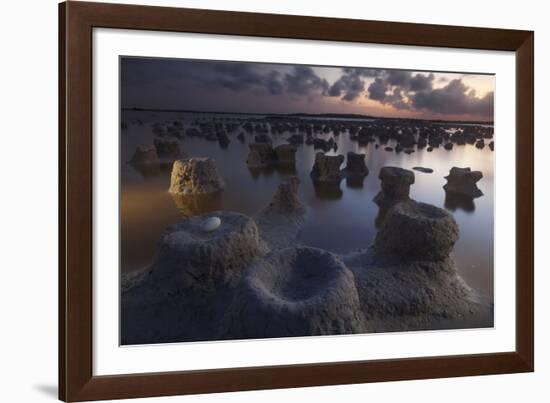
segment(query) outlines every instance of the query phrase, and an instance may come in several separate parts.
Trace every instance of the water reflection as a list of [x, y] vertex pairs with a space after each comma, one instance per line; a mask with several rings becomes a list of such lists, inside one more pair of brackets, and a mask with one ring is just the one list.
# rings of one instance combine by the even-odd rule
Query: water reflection
[[128, 163], [132, 166], [133, 170], [134, 169], [145, 179], [151, 179], [158, 176], [163, 173], [170, 173], [172, 166], [172, 162], [163, 162], [159, 163], [137, 164]]
[[159, 175], [161, 171], [160, 169], [160, 165], [158, 164], [129, 164], [145, 179], [149, 179]]
[[247, 167], [251, 177], [255, 180], [261, 176], [271, 177], [276, 173], [280, 175], [287, 175], [291, 176], [296, 174], [296, 169], [295, 165], [287, 164], [279, 164], [275, 165], [259, 168], [255, 167]]
[[189, 217], [213, 211], [221, 210], [223, 205], [222, 202], [222, 191], [203, 195], [181, 195], [171, 194], [173, 200], [176, 207], [183, 217]]
[[457, 209], [461, 209], [466, 212], [471, 213], [475, 212], [475, 206], [474, 199], [468, 196], [459, 193], [451, 192], [445, 192], [445, 196], [444, 207], [451, 211], [456, 211]]
[[328, 200], [333, 201], [341, 199], [343, 195], [341, 188], [339, 183], [326, 182], [318, 182], [312, 181], [314, 188], [316, 197], [322, 200]]
[[346, 179], [346, 186], [353, 189], [359, 189], [363, 188], [363, 183], [365, 179], [365, 177], [357, 176], [351, 176], [347, 178]]

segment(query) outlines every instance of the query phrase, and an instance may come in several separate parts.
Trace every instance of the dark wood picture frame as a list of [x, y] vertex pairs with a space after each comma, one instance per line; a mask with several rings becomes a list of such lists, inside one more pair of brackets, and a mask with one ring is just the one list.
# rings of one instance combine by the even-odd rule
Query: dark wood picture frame
[[[310, 386], [522, 372], [534, 371], [534, 207], [533, 202], [534, 180], [533, 150], [534, 130], [534, 32], [526, 31], [294, 16], [81, 2], [67, 2], [59, 5], [59, 398], [66, 401], [78, 401]], [[513, 51], [516, 56], [516, 148], [517, 177], [516, 184], [516, 350], [499, 353], [276, 366], [105, 376], [92, 376], [92, 257], [92, 31], [95, 27], [285, 38]]]

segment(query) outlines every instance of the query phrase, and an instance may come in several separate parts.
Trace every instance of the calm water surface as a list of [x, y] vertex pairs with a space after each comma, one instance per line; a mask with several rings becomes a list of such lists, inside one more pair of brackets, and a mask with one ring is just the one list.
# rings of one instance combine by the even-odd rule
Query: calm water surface
[[[214, 210], [230, 210], [253, 215], [269, 202], [278, 184], [294, 173], [301, 179], [300, 196], [308, 211], [301, 236], [302, 243], [340, 253], [345, 253], [370, 246], [376, 231], [375, 222], [379, 208], [372, 200], [380, 188], [378, 173], [381, 167], [390, 165], [410, 169], [415, 166], [431, 167], [435, 172], [428, 174], [415, 171], [415, 183], [411, 188], [411, 198], [448, 209], [454, 216], [460, 228], [460, 237], [452, 254], [462, 276], [470, 286], [490, 297], [493, 293], [493, 208], [494, 154], [487, 146], [481, 151], [472, 145], [456, 146], [450, 152], [441, 147], [430, 152], [418, 150], [411, 154], [389, 152], [375, 148], [373, 143], [363, 147], [350, 140], [347, 132], [334, 137], [338, 145], [337, 154], [345, 154], [349, 151], [365, 153], [369, 173], [361, 187], [348, 185], [344, 179], [338, 188], [316, 188], [309, 177], [315, 152], [312, 146], [299, 146], [296, 155], [296, 170], [292, 172], [276, 170], [250, 171], [246, 164], [249, 146], [238, 141], [235, 135], [229, 135], [231, 142], [226, 150], [221, 148], [218, 143], [195, 137], [187, 137], [180, 141], [182, 150], [190, 156], [214, 158], [226, 185], [222, 195], [198, 206], [174, 200], [167, 191], [170, 179], [170, 170], [141, 172], [126, 162], [131, 158], [138, 144], [153, 144], [152, 123], [182, 118], [186, 125], [197, 117], [212, 116], [181, 113], [124, 111], [121, 118], [129, 127], [121, 133], [121, 263], [123, 272], [132, 271], [150, 264], [154, 257], [158, 239], [167, 226], [186, 216]], [[452, 166], [467, 167], [483, 172], [483, 179], [477, 184], [485, 195], [474, 200], [473, 206], [454, 200], [446, 200], [443, 185], [447, 182], [444, 178]], [[274, 135], [274, 145], [284, 143], [289, 134]], [[247, 143], [252, 141], [253, 136], [247, 135]], [[225, 119], [232, 115], [218, 115]], [[330, 138], [330, 133], [319, 137]], [[136, 124], [139, 118], [144, 125]]]

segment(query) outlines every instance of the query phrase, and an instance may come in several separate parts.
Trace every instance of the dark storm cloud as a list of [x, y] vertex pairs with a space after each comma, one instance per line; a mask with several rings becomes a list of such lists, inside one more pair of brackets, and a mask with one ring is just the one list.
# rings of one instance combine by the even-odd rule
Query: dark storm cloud
[[285, 86], [288, 93], [304, 96], [308, 96], [319, 93], [323, 95], [326, 95], [329, 88], [329, 84], [326, 80], [321, 78], [315, 73], [311, 67], [305, 66], [294, 66], [291, 72], [285, 74], [284, 81]]
[[365, 85], [364, 81], [359, 78], [361, 77], [350, 75], [344, 75], [336, 81], [329, 89], [329, 96], [343, 97], [341, 99], [348, 101], [352, 101], [358, 97], [365, 89]]
[[376, 100], [381, 102], [385, 102], [386, 98], [386, 91], [388, 90], [388, 86], [384, 80], [380, 78], [376, 78], [374, 82], [369, 85], [368, 90], [368, 95], [370, 99]]
[[277, 71], [271, 71], [267, 76], [266, 80], [267, 86], [267, 88], [270, 94], [275, 95], [279, 95], [283, 93], [284, 91], [284, 86], [281, 79], [281, 74]]
[[385, 76], [386, 74], [385, 80], [389, 85], [394, 86], [407, 87], [410, 81], [412, 76], [411, 72], [407, 71], [399, 70], [387, 70]]
[[427, 110], [444, 114], [477, 114], [487, 116], [493, 116], [494, 106], [493, 100], [494, 96], [493, 92], [487, 93], [483, 98], [477, 98], [475, 91], [469, 88], [460, 79], [451, 80], [445, 87], [428, 91], [417, 92], [411, 99], [413, 106], [418, 109]]
[[413, 110], [452, 115], [473, 114], [491, 118], [493, 114], [493, 92], [487, 94], [481, 98], [477, 97], [475, 91], [465, 85], [461, 79], [455, 79], [451, 81], [442, 81], [449, 83], [441, 88], [433, 88], [435, 74], [418, 73], [396, 70], [380, 70], [374, 81], [369, 86], [367, 90], [369, 99], [380, 102], [385, 105], [390, 105], [399, 110]]
[[[202, 74], [196, 74], [199, 78], [208, 83], [218, 84], [225, 88], [236, 91], [240, 91], [247, 90], [256, 86], [262, 86], [265, 82], [266, 77], [253, 69], [253, 65], [241, 63], [235, 63], [219, 62], [211, 65], [211, 72], [205, 71], [203, 69]], [[214, 73], [211, 77], [209, 73]]]
[[343, 75], [331, 85], [327, 94], [332, 97], [341, 97], [342, 100], [349, 101], [355, 100], [365, 89], [365, 85], [364, 78], [369, 77], [375, 77], [380, 74], [380, 70], [375, 69], [353, 68], [342, 68]]
[[238, 92], [253, 90], [263, 90], [272, 94], [280, 94], [282, 90], [280, 79], [280, 74], [276, 71], [265, 68], [268, 66], [247, 63], [229, 62], [210, 62], [186, 61], [179, 70], [179, 74], [183, 80], [193, 80], [195, 85], [201, 85], [206, 88], [213, 90], [223, 88], [231, 91]]
[[410, 104], [408, 103], [403, 95], [403, 90], [399, 87], [394, 87], [392, 91], [386, 98], [388, 103], [389, 103], [395, 108], [401, 110], [412, 109]]
[[410, 71], [394, 70], [381, 70], [374, 82], [368, 87], [368, 97], [373, 100], [386, 104], [399, 105], [398, 109], [404, 109], [404, 104], [409, 93], [421, 91], [431, 90], [433, 86], [434, 76], [433, 74], [426, 75], [419, 73], [414, 74]]
[[[130, 106], [146, 103], [147, 98], [151, 99], [151, 95], [160, 96], [159, 91], [171, 90], [173, 99], [167, 99], [165, 103], [179, 104], [185, 96], [199, 96], [203, 99], [219, 94], [220, 90], [237, 93], [251, 93], [278, 96], [282, 96], [286, 94], [296, 97], [309, 97], [317, 95], [326, 95], [329, 85], [326, 79], [319, 77], [312, 68], [305, 66], [284, 66], [254, 63], [191, 60], [123, 58], [121, 63], [123, 103]], [[171, 96], [167, 92], [165, 96]]]
[[[365, 89], [365, 79], [374, 78], [375, 80], [369, 86], [367, 96], [371, 99], [386, 103], [393, 101], [397, 104], [403, 102], [403, 97], [399, 97], [398, 94], [414, 91], [418, 91], [431, 89], [434, 78], [433, 74], [426, 75], [418, 74], [413, 74], [411, 71], [358, 68], [343, 68], [341, 77], [330, 87], [329, 96], [340, 97], [344, 100], [351, 101], [357, 98]], [[397, 87], [400, 91], [392, 91]]]
[[411, 91], [419, 91], [430, 90], [433, 84], [434, 76], [433, 74], [425, 75], [417, 74], [409, 79], [409, 87]]

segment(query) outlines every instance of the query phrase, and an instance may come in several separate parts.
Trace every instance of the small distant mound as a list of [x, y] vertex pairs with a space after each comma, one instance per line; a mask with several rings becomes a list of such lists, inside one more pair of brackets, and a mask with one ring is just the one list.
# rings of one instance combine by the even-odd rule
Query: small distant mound
[[483, 196], [483, 192], [477, 187], [477, 182], [483, 178], [483, 175], [481, 171], [473, 171], [468, 167], [465, 168], [453, 167], [450, 171], [448, 176], [444, 177], [447, 179], [447, 183], [443, 186], [446, 192], [453, 193], [457, 193], [471, 198], [475, 198]]
[[261, 236], [268, 244], [271, 249], [280, 249], [295, 244], [301, 227], [304, 221], [304, 217], [306, 209], [298, 197], [298, 189], [300, 182], [297, 177], [291, 177], [288, 181], [280, 184], [277, 188], [271, 202], [257, 214], [256, 220]]
[[380, 206], [386, 208], [396, 203], [409, 200], [410, 186], [415, 183], [415, 179], [414, 172], [401, 168], [388, 166], [386, 167], [382, 167], [379, 174], [379, 178], [381, 182], [381, 191], [377, 194], [373, 200]]
[[177, 160], [173, 163], [169, 193], [179, 195], [199, 195], [213, 193], [223, 190], [225, 185], [223, 180], [218, 171], [214, 160], [209, 158], [191, 158], [189, 159]]

